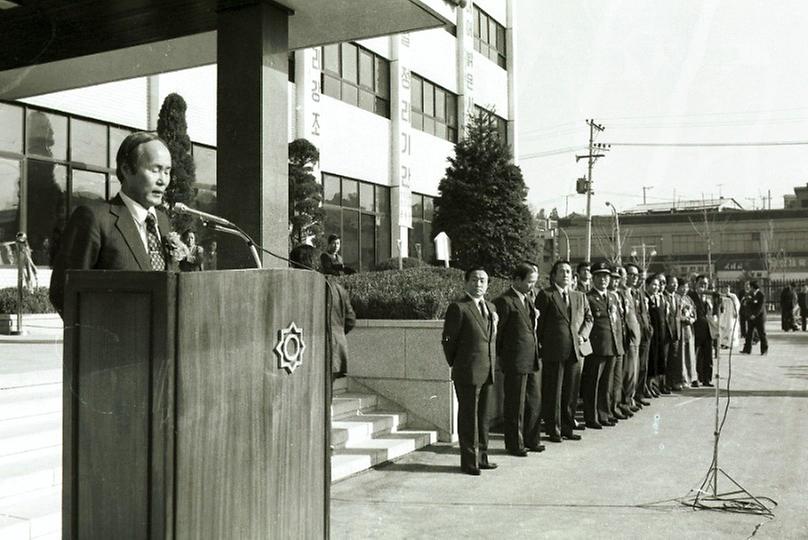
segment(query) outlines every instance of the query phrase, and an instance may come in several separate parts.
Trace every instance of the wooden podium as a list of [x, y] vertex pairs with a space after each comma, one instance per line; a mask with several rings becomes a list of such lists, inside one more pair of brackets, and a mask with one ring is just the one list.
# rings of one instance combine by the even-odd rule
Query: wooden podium
[[66, 286], [64, 365], [63, 539], [204, 538], [228, 539], [309, 538], [328, 537], [329, 487], [330, 367], [326, 360], [326, 283], [320, 274], [299, 270], [236, 270], [186, 273], [95, 271], [70, 272]]

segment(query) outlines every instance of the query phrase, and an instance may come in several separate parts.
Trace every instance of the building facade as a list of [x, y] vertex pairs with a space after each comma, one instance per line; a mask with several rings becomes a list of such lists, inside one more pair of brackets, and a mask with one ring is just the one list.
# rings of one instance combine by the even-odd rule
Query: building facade
[[[299, 50], [290, 55], [288, 139], [306, 138], [320, 149], [320, 162], [315, 172], [323, 184], [326, 234], [341, 234], [345, 264], [360, 270], [372, 270], [378, 263], [400, 254], [430, 261], [434, 258], [431, 226], [434, 201], [455, 142], [463, 136], [468, 116], [482, 108], [494, 113], [498, 128], [516, 153], [515, 37], [513, 0], [481, 0], [450, 8], [456, 24], [441, 28]], [[28, 234], [36, 265], [45, 271], [51, 249], [71, 209], [86, 198], [111, 199], [120, 187], [114, 174], [114, 158], [120, 140], [133, 130], [154, 129], [161, 100], [172, 91], [181, 94], [188, 102], [188, 121], [196, 166], [197, 203], [207, 211], [216, 211], [216, 66], [204, 67], [0, 103], [0, 265], [8, 270], [13, 261], [9, 246], [18, 230]]]

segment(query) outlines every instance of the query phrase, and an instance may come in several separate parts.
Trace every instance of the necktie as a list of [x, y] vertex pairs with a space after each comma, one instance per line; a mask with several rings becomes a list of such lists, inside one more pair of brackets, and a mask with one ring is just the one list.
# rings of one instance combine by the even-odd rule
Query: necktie
[[148, 214], [145, 221], [146, 225], [148, 252], [151, 266], [151, 270], [158, 271], [165, 271], [165, 261], [159, 239], [158, 238], [154, 215]]
[[478, 305], [479, 309], [483, 318], [487, 320], [488, 316], [487, 315], [487, 309], [485, 305], [485, 301], [481, 299], [478, 303]]
[[565, 305], [566, 306], [568, 306], [569, 305], [568, 300], [567, 291], [565, 290], [566, 291], [562, 291], [562, 298]]

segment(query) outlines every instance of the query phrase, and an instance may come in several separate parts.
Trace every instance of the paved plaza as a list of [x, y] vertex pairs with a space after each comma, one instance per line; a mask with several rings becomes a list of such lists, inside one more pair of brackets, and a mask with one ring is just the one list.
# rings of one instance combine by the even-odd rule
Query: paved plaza
[[[771, 348], [768, 355], [732, 355], [731, 404], [721, 440], [718, 465], [754, 495], [776, 499], [775, 518], [710, 511], [695, 511], [677, 501], [700, 485], [711, 463], [715, 406], [713, 389], [694, 389], [655, 400], [632, 419], [601, 431], [586, 430], [580, 442], [547, 443], [547, 451], [521, 458], [505, 455], [502, 437], [494, 437], [492, 458], [500, 467], [477, 478], [460, 474], [458, 448], [447, 445], [435, 445], [333, 485], [331, 531], [333, 538], [701, 538], [808, 538], [808, 429], [808, 334], [778, 333], [779, 320], [769, 322]], [[732, 487], [727, 483], [719, 482], [719, 491]], [[721, 369], [726, 374], [726, 356]]]

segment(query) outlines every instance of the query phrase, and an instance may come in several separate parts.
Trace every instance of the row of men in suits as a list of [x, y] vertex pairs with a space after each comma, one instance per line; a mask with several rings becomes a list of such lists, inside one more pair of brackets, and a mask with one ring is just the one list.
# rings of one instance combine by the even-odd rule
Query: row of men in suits
[[[497, 466], [488, 459], [488, 403], [495, 374], [500, 371], [504, 378], [503, 426], [506, 452], [520, 458], [546, 449], [541, 440], [542, 424], [548, 441], [582, 440], [577, 431], [615, 426], [651, 404], [651, 399], [690, 386], [713, 386], [713, 340], [717, 337], [709, 322], [714, 309], [707, 276], [698, 276], [693, 283], [657, 273], [644, 279], [638, 266], [630, 263], [618, 268], [603, 262], [579, 265], [574, 274], [568, 261], [557, 261], [549, 274], [550, 285], [537, 291], [538, 271], [534, 264], [522, 263], [514, 269], [511, 287], [491, 302], [484, 299], [489, 277], [483, 268], [470, 269], [465, 275], [465, 298], [450, 305], [444, 322], [443, 349], [451, 369], [458, 400], [458, 426], [462, 472], [474, 475]], [[583, 400], [584, 423], [575, 421], [579, 397]]]

